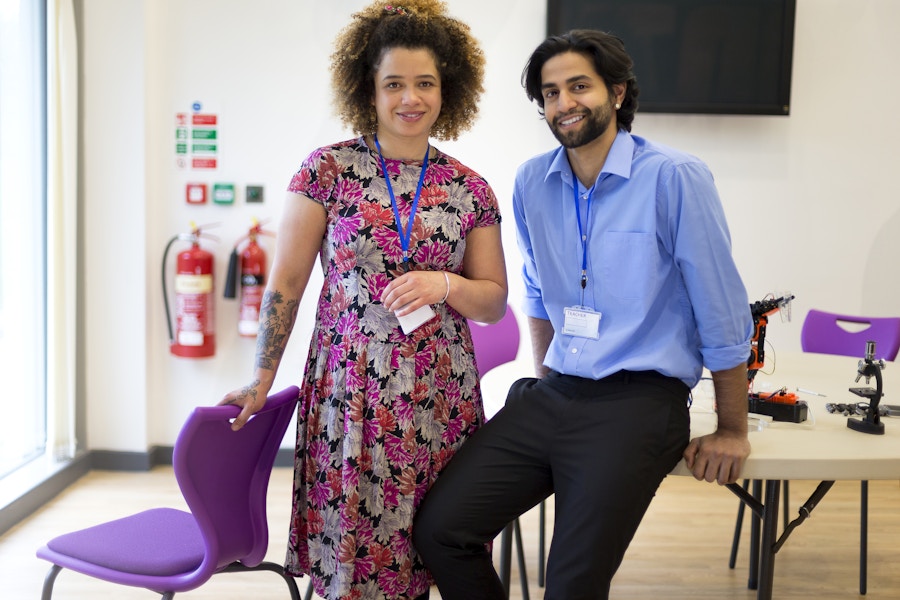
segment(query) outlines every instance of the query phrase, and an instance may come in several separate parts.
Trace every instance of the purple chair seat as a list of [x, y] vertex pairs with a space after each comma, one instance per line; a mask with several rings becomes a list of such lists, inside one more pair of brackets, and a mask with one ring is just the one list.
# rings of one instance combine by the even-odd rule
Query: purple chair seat
[[199, 567], [205, 555], [205, 548], [201, 533], [191, 513], [169, 508], [157, 508], [60, 536], [48, 542], [47, 547], [58, 555], [71, 556], [103, 568], [137, 574], [163, 577], [190, 573]]

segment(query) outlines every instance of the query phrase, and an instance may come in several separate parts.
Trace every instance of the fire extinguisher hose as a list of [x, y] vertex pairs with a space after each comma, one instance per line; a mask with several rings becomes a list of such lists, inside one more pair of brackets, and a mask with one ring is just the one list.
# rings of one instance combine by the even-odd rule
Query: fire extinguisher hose
[[169, 339], [171, 345], [174, 341], [173, 327], [171, 321], [171, 317], [167, 290], [166, 275], [166, 266], [168, 253], [172, 245], [182, 237], [181, 235], [177, 235], [170, 239], [165, 248], [162, 263], [162, 289]]
[[224, 298], [233, 299], [236, 297], [237, 282], [239, 275], [240, 268], [237, 247], [236, 245], [230, 255], [224, 292]]

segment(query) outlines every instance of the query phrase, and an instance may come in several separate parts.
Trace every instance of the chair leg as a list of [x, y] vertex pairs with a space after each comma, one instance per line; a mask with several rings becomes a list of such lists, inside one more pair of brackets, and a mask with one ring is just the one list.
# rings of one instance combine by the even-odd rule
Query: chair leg
[[310, 600], [312, 599], [313, 591], [313, 584], [310, 578], [304, 597], [304, 600]]
[[867, 594], [867, 549], [868, 495], [868, 481], [861, 481], [861, 496], [860, 539], [860, 561], [859, 592], [861, 596]]
[[[739, 505], [733, 538], [729, 562], [729, 568], [734, 569], [735, 567], [743, 521], [745, 509], [745, 505], [743, 501], [739, 501]], [[742, 486], [745, 492], [749, 487], [749, 480], [745, 479]]]
[[[295, 578], [286, 572], [283, 566], [268, 561], [265, 561], [255, 568], [255, 570], [268, 570], [276, 573], [282, 577], [288, 587], [291, 600], [300, 600], [300, 593]], [[307, 592], [307, 600], [311, 597], [312, 582], [311, 584], [311, 580]]]
[[288, 587], [291, 600], [300, 600], [300, 596], [298, 587], [294, 578], [290, 575], [282, 571], [281, 575], [285, 582]]
[[539, 529], [538, 552], [538, 583], [539, 587], [545, 587], [545, 534], [546, 508], [545, 501], [541, 500], [539, 508]]
[[508, 599], [510, 594], [511, 551], [513, 527], [513, 523], [509, 523], [501, 532], [500, 557], [500, 563], [499, 576], [504, 589], [504, 597]]
[[[249, 567], [239, 562], [233, 562], [225, 567], [221, 572], [228, 573], [234, 573], [258, 571], [264, 570], [273, 572], [277, 574], [284, 580], [288, 587], [291, 599], [294, 600], [300, 600], [299, 590], [295, 580], [290, 574], [286, 573], [283, 566], [269, 561], [264, 561], [254, 567]], [[309, 599], [311, 592], [311, 581], [310, 588], [307, 592], [307, 600]]]
[[54, 583], [57, 576], [63, 567], [53, 564], [45, 577], [41, 599], [44, 600], [49, 600], [51, 599]]
[[517, 561], [520, 574], [520, 583], [522, 587], [523, 600], [529, 600], [524, 552], [519, 519], [517, 518], [506, 526], [501, 532], [499, 577], [503, 586], [505, 599], [510, 597], [511, 561], [513, 543], [517, 544]]
[[[263, 562], [255, 568], [258, 569], [262, 569], [274, 572], [280, 575], [288, 587], [291, 600], [300, 600], [300, 593], [296, 581], [293, 576], [285, 572], [284, 566], [269, 562]], [[310, 581], [310, 590], [312, 586]]]
[[520, 577], [520, 582], [523, 600], [530, 600], [528, 589], [528, 584], [525, 560], [524, 555], [524, 549], [522, 541], [520, 522], [518, 518], [516, 518], [513, 523], [513, 529], [518, 550], [517, 554]]

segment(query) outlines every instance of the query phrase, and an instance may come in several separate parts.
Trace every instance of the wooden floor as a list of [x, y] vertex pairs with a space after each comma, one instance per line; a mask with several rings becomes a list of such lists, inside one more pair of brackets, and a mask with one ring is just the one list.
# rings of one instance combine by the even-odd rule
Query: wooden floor
[[[630, 548], [613, 583], [612, 599], [753, 599], [756, 593], [746, 588], [748, 529], [745, 525], [737, 567], [731, 571], [727, 565], [738, 501], [727, 489], [681, 477], [670, 477], [664, 482]], [[35, 549], [55, 535], [156, 506], [184, 507], [170, 468], [164, 467], [145, 473], [91, 472], [28, 519], [0, 537], [0, 598], [12, 600], [39, 599], [48, 564], [34, 556]], [[777, 556], [774, 599], [831, 599], [858, 598], [859, 483], [839, 482], [818, 506], [810, 519], [796, 530]], [[900, 599], [900, 486], [897, 481], [870, 483], [869, 573], [867, 599]], [[220, 574], [200, 589], [176, 596], [187, 599], [288, 598], [284, 584], [272, 573]], [[64, 570], [57, 579], [54, 599], [65, 600], [111, 597], [120, 600], [156, 598], [154, 594], [104, 583]], [[275, 469], [269, 492], [271, 539], [270, 561], [281, 562], [286, 538], [291, 472], [286, 469]], [[530, 598], [543, 598], [543, 590], [537, 586], [537, 509], [522, 517]], [[791, 482], [791, 505], [795, 509], [815, 487], [812, 482]], [[524, 598], [514, 569], [512, 599]], [[434, 589], [431, 598], [440, 598]], [[552, 517], [552, 501], [547, 510]], [[300, 581], [302, 593], [306, 579]]]

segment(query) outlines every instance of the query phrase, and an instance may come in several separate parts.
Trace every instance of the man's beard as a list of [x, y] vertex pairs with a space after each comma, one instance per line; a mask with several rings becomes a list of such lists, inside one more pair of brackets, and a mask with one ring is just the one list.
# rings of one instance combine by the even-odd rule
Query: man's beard
[[586, 115], [580, 130], [562, 133], [556, 123], [579, 113], [572, 113], [556, 117], [553, 123], [548, 123], [553, 134], [564, 148], [577, 148], [587, 144], [601, 136], [611, 124], [613, 116], [612, 104], [609, 100], [607, 103], [596, 107]]

